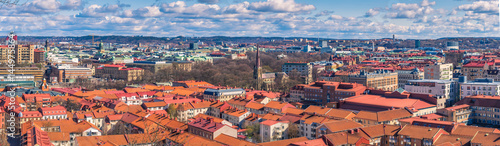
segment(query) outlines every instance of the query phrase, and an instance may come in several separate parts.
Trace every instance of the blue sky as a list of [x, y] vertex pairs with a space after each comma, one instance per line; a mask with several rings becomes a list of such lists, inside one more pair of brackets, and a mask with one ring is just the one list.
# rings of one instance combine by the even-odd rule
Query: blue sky
[[444, 37], [463, 37], [467, 36], [484, 37], [500, 37], [499, 22], [499, 0], [493, 0], [326, 0], [183, 0], [53, 0], [21, 0], [20, 4], [0, 7], [0, 33], [6, 33], [13, 30], [20, 35], [48, 36], [78, 36], [94, 34], [99, 35], [141, 35], [167, 37], [183, 35], [188, 36], [213, 36], [217, 35], [230, 36], [299, 37], [317, 37], [363, 39], [390, 37], [395, 33], [398, 38], [411, 39], [415, 38], [428, 39]]

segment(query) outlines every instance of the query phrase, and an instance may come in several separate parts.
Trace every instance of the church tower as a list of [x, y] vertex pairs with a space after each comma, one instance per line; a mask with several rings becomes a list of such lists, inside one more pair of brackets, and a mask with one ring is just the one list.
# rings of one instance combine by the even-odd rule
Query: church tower
[[262, 80], [262, 69], [260, 59], [259, 50], [259, 46], [257, 46], [256, 61], [256, 63], [254, 69], [254, 78], [256, 81], [256, 90], [261, 90]]
[[105, 53], [105, 50], [102, 42], [100, 42], [99, 47], [100, 53]]

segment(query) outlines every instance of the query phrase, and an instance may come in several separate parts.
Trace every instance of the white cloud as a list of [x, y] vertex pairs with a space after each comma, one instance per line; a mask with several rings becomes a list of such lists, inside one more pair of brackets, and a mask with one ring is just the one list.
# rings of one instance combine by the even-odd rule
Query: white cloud
[[498, 15], [499, 13], [499, 2], [497, 1], [476, 1], [471, 4], [465, 4], [457, 7], [458, 10], [467, 11], [471, 11], [475, 13], [485, 13], [493, 15]]
[[83, 3], [82, 0], [66, 0], [66, 1], [61, 7], [61, 9], [75, 10], [79, 10], [83, 9], [84, 5], [84, 1]]
[[204, 3], [211, 4], [215, 4], [219, 2], [219, 0], [198, 0], [199, 3]]
[[95, 5], [90, 5], [90, 6], [82, 10], [83, 11], [75, 16], [80, 17], [103, 17], [112, 14], [118, 14], [122, 9], [120, 6], [116, 5], [106, 5], [102, 6], [93, 4]]
[[59, 6], [60, 8], [61, 4], [59, 1], [55, 0], [33, 0], [33, 1], [26, 4], [26, 6], [22, 7], [22, 12], [25, 12], [35, 14], [43, 14], [57, 12], [59, 11]]
[[250, 4], [249, 9], [261, 12], [305, 12], [317, 9], [312, 5], [297, 4], [294, 0], [266, 0], [268, 1], [260, 2], [254, 2]]
[[380, 13], [381, 12], [377, 9], [374, 8], [370, 9], [366, 12], [364, 16], [367, 17], [371, 17], [376, 15]]

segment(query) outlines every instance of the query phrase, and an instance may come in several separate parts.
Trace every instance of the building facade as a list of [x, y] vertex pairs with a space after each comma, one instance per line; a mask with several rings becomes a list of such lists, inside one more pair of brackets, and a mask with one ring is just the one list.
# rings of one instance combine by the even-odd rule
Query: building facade
[[9, 49], [7, 45], [3, 45], [1, 46], [0, 47], [0, 62], [6, 64], [8, 63], [9, 59], [13, 59], [12, 58], [8, 58], [9, 55], [13, 55], [16, 64], [30, 63], [34, 63], [35, 49], [35, 45], [15, 45], [14, 50], [14, 52], [10, 51], [9, 53]]
[[498, 96], [500, 93], [500, 82], [496, 82], [492, 79], [474, 79], [476, 80], [472, 81], [460, 83], [460, 99], [462, 99], [467, 96], [478, 95], [487, 95], [491, 96], [496, 95]]
[[312, 75], [313, 73], [313, 66], [311, 63], [301, 62], [288, 62], [283, 65], [282, 66], [282, 71], [289, 75], [295, 71], [300, 74], [301, 77], [305, 79], [305, 83], [308, 84], [313, 81]]
[[422, 80], [409, 80], [407, 84], [405, 86], [405, 90], [409, 92], [415, 93], [430, 94], [435, 95], [437, 99], [437, 107], [438, 109], [453, 105], [458, 100], [457, 96], [458, 97], [457, 93], [458, 87], [455, 87], [454, 81], [444, 80], [435, 80], [426, 79]]
[[398, 73], [387, 70], [377, 70], [373, 72], [371, 72], [361, 71], [359, 74], [355, 75], [349, 75], [349, 78], [350, 82], [357, 83], [361, 84], [369, 88], [373, 88], [377, 90], [380, 89], [380, 90], [393, 91], [397, 89], [398, 87]]
[[436, 63], [436, 64], [424, 67], [425, 79], [445, 80], [449, 80], [453, 78], [453, 64], [451, 63], [444, 64], [440, 63]]
[[420, 71], [416, 66], [414, 69], [410, 70], [397, 70], [398, 74], [398, 86], [401, 88], [405, 88], [405, 86], [408, 82], [410, 80], [419, 80], [424, 79], [424, 72]]
[[104, 66], [96, 68], [95, 71], [95, 75], [96, 77], [105, 78], [117, 79], [121, 80], [130, 81], [137, 80], [141, 80], [144, 73], [144, 70], [140, 68], [128, 68], [124, 66], [120, 65], [104, 65]]

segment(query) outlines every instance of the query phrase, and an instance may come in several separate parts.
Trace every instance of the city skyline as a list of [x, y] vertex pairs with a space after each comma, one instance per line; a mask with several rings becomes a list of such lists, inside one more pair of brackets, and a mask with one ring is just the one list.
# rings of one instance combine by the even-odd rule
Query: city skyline
[[5, 5], [0, 9], [1, 23], [0, 31], [4, 33], [14, 31], [19, 35], [32, 36], [69, 36], [102, 35], [122, 35], [129, 36], [138, 35], [162, 37], [187, 36], [226, 36], [237, 37], [241, 36], [256, 37], [318, 37], [325, 38], [358, 39], [387, 38], [395, 34], [398, 38], [407, 39], [429, 39], [445, 37], [499, 37], [499, 9], [497, 0], [465, 0], [461, 1], [451, 0], [434, 1], [430, 0], [385, 0], [376, 2], [367, 0], [339, 1], [333, 1], [321, 0], [317, 1], [295, 0], [252, 0], [248, 1], [236, 0], [193, 0], [183, 1], [161, 0], [134, 1], [130, 0], [113, 1], [79, 0], [24, 0], [13, 6]]

